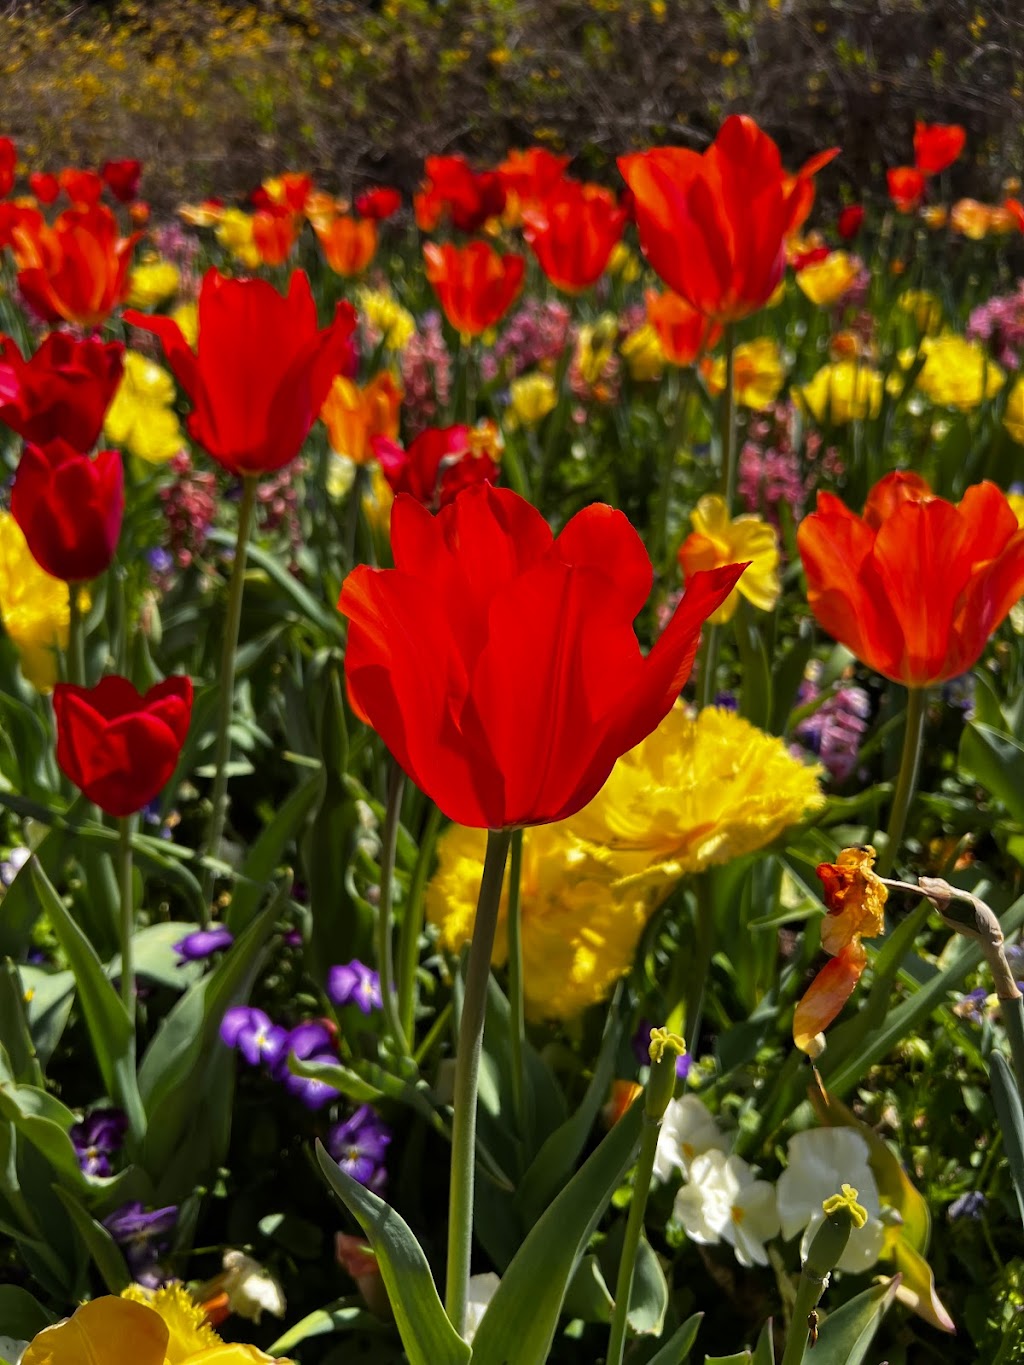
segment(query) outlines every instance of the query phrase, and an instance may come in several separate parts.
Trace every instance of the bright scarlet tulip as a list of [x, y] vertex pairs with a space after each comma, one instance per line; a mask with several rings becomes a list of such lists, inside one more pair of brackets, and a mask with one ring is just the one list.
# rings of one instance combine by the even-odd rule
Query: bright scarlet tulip
[[325, 222], [314, 222], [314, 229], [327, 263], [334, 272], [343, 277], [350, 277], [361, 273], [371, 262], [376, 252], [378, 241], [376, 221], [370, 217], [359, 219], [345, 215], [338, 215]]
[[720, 338], [722, 328], [691, 307], [682, 297], [670, 291], [660, 294], [653, 290], [646, 290], [645, 299], [647, 319], [657, 334], [662, 351], [669, 362], [678, 366], [690, 366], [705, 351], [713, 347]]
[[915, 125], [913, 144], [916, 168], [926, 175], [936, 174], [947, 168], [959, 158], [965, 146], [966, 134], [964, 127], [956, 125], [927, 124], [919, 121]]
[[85, 327], [99, 327], [125, 298], [129, 288], [129, 273], [132, 253], [139, 234], [122, 239], [114, 215], [105, 205], [96, 204], [86, 207], [74, 207], [59, 214], [50, 228], [40, 216], [23, 215], [11, 229], [19, 286], [31, 305], [47, 320], [63, 319]]
[[429, 156], [425, 162], [425, 181], [414, 198], [414, 209], [417, 226], [424, 232], [433, 232], [447, 217], [457, 230], [467, 233], [477, 232], [489, 218], [499, 215], [505, 207], [505, 191], [498, 173], [493, 171], [475, 172], [463, 156]]
[[265, 280], [228, 280], [212, 268], [204, 277], [198, 300], [198, 352], [193, 351], [173, 319], [127, 310], [125, 321], [156, 334], [162, 343], [168, 363], [194, 407], [186, 422], [191, 436], [218, 462], [232, 473], [246, 475], [275, 471], [294, 460], [320, 411], [335, 376], [351, 362], [356, 315], [349, 303], [339, 303], [333, 323], [321, 331], [308, 278], [300, 270], [292, 273], [288, 295], [284, 297]]
[[689, 675], [703, 622], [727, 597], [743, 569], [738, 565], [694, 576], [671, 621], [645, 657], [631, 625], [649, 595], [653, 574], [643, 543], [622, 513], [597, 503], [576, 514], [556, 539], [541, 513], [514, 492], [485, 485], [466, 490], [434, 517], [412, 498], [397, 496], [392, 510], [391, 539], [395, 569], [356, 568], [344, 583], [338, 608], [350, 619], [345, 665], [349, 698], [357, 714], [378, 732], [404, 769], [453, 821], [472, 827], [500, 828], [550, 822], [574, 814], [597, 793], [619, 757], [654, 730], [670, 709]]
[[535, 146], [522, 151], [513, 149], [496, 170], [506, 195], [505, 221], [520, 222], [522, 211], [528, 206], [540, 203], [562, 178], [571, 158], [556, 154], [545, 148]]
[[572, 294], [592, 286], [604, 272], [612, 251], [621, 238], [628, 215], [611, 192], [599, 186], [566, 179], [559, 182], [542, 201], [526, 207], [523, 212], [524, 235], [546, 276], [557, 287]]
[[806, 189], [801, 176], [786, 176], [776, 144], [750, 117], [734, 115], [727, 119], [711, 147], [702, 155], [688, 149], [663, 147], [619, 158], [619, 167], [632, 192], [642, 250], [656, 273], [677, 293], [704, 315], [722, 323], [741, 319], [765, 305], [779, 284], [785, 267], [784, 241], [798, 215]]
[[464, 425], [455, 425], [443, 428], [427, 428], [404, 449], [394, 441], [382, 436], [372, 438], [371, 447], [394, 494], [407, 494], [432, 511], [445, 506], [464, 488], [476, 483], [496, 481], [499, 472], [497, 463], [484, 451], [474, 451], [472, 429]]
[[862, 205], [850, 205], [845, 207], [840, 211], [837, 221], [837, 230], [840, 237], [845, 241], [851, 240], [859, 234], [866, 214]]
[[101, 177], [115, 198], [123, 204], [129, 204], [137, 197], [142, 171], [142, 162], [136, 159], [122, 159], [106, 162], [101, 169]]
[[520, 291], [525, 270], [525, 258], [516, 254], [500, 255], [487, 242], [475, 241], [462, 248], [449, 244], [426, 243], [424, 247], [425, 272], [451, 325], [463, 336], [476, 336], [497, 323], [506, 312]]
[[838, 147], [832, 147], [816, 154], [807, 160], [795, 175], [786, 175], [784, 179], [784, 188], [789, 204], [789, 219], [787, 227], [787, 235], [799, 232], [809, 216], [814, 204], [816, 193], [815, 175], [838, 156], [842, 150]]
[[389, 219], [400, 210], [402, 202], [401, 194], [397, 189], [390, 187], [373, 187], [357, 195], [355, 202], [355, 210], [361, 217], [377, 222]]
[[43, 446], [26, 444], [18, 466], [11, 497], [11, 512], [25, 537], [34, 560], [51, 576], [74, 583], [92, 580], [108, 568], [118, 544], [124, 507], [122, 456], [116, 450], [103, 450], [93, 459], [58, 439]]
[[173, 775], [190, 725], [193, 687], [189, 677], [173, 675], [141, 695], [127, 679], [113, 674], [91, 688], [58, 682], [52, 695], [57, 734], [56, 759], [63, 773], [107, 814], [119, 818], [136, 813], [157, 796]]
[[62, 170], [58, 176], [58, 183], [74, 206], [87, 207], [97, 204], [102, 196], [104, 185], [101, 176], [94, 170], [70, 167]]
[[810, 607], [821, 626], [872, 669], [909, 687], [928, 687], [964, 673], [978, 661], [987, 641], [1024, 591], [1024, 535], [1004, 494], [989, 481], [968, 488], [959, 506], [935, 496], [920, 475], [897, 471], [884, 477], [872, 490], [861, 518], [830, 493], [818, 493], [817, 510], [801, 522], [797, 541], [807, 577]]
[[10, 138], [0, 137], [0, 199], [9, 194], [14, 185], [17, 161], [17, 153], [15, 144]]
[[887, 183], [890, 196], [897, 211], [904, 213], [912, 213], [918, 206], [924, 194], [926, 184], [924, 174], [915, 167], [904, 166], [888, 169], [887, 174]]
[[271, 202], [267, 207], [258, 209], [252, 217], [253, 242], [263, 264], [274, 266], [284, 264], [291, 254], [301, 231], [303, 220], [286, 205]]
[[12, 338], [0, 336], [0, 421], [27, 441], [43, 444], [60, 437], [78, 451], [90, 451], [99, 436], [107, 409], [112, 401], [122, 375], [124, 348], [120, 342], [103, 343], [97, 339], [76, 340], [66, 331], [49, 332], [35, 352], [26, 361]]
[[52, 204], [60, 194], [60, 184], [57, 176], [49, 172], [32, 172], [29, 176], [28, 181], [31, 194], [40, 202], [47, 205]]

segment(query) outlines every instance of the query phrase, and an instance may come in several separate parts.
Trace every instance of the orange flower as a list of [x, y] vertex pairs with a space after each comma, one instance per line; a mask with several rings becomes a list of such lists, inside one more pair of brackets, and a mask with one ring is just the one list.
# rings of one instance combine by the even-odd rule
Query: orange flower
[[928, 124], [916, 122], [913, 142], [916, 168], [925, 175], [935, 174], [945, 169], [958, 159], [964, 148], [966, 139], [965, 129], [959, 125]]
[[49, 322], [61, 318], [84, 327], [98, 327], [127, 295], [132, 252], [140, 233], [121, 239], [116, 218], [105, 205], [95, 204], [88, 207], [75, 207], [60, 213], [50, 228], [40, 215], [23, 214], [11, 229], [19, 286], [33, 308]]
[[698, 310], [718, 322], [736, 321], [760, 309], [771, 297], [782, 278], [785, 265], [784, 241], [798, 219], [805, 190], [800, 177], [786, 177], [776, 143], [749, 117], [734, 115], [727, 119], [711, 147], [702, 155], [687, 149], [662, 147], [619, 158], [619, 167], [632, 192], [641, 245], [647, 259], [665, 283]]
[[889, 193], [895, 207], [900, 213], [911, 213], [916, 209], [924, 193], [925, 187], [925, 177], [921, 171], [913, 167], [903, 166], [887, 170], [887, 181]]
[[361, 465], [367, 463], [373, 456], [371, 440], [379, 435], [395, 441], [399, 432], [399, 416], [403, 393], [390, 373], [383, 370], [362, 387], [341, 375], [335, 378], [320, 414], [328, 429], [331, 446], [336, 453]]
[[1004, 202], [1003, 207], [1012, 217], [1019, 229], [1024, 233], [1024, 204], [1019, 199], [1013, 198], [1007, 198]]
[[290, 256], [302, 227], [302, 219], [286, 205], [272, 202], [265, 207], [258, 209], [253, 216], [252, 225], [253, 242], [263, 264], [273, 266], [283, 264]]
[[376, 222], [371, 219], [357, 219], [350, 216], [340, 215], [327, 222], [314, 221], [314, 229], [328, 264], [335, 273], [344, 277], [354, 276], [362, 272], [373, 259], [378, 245], [378, 234]]
[[451, 325], [464, 337], [476, 336], [499, 321], [520, 291], [525, 269], [524, 257], [515, 254], [499, 255], [487, 242], [475, 241], [460, 249], [451, 244], [427, 243], [424, 247], [426, 274]]
[[964, 198], [954, 204], [950, 212], [950, 222], [954, 231], [974, 241], [984, 239], [992, 228], [993, 220], [993, 210], [989, 206], [971, 198]]
[[820, 1036], [839, 1014], [852, 993], [867, 963], [867, 955], [861, 941], [863, 937], [874, 938], [884, 934], [884, 909], [888, 895], [886, 886], [873, 870], [876, 854], [872, 846], [842, 849], [835, 864], [822, 863], [816, 871], [823, 884], [827, 914], [821, 926], [821, 946], [833, 958], [819, 972], [796, 1008], [793, 1024], [794, 1045], [811, 1056], [819, 1055], [825, 1043]]
[[621, 238], [627, 214], [610, 191], [600, 186], [566, 179], [558, 183], [542, 202], [527, 207], [523, 212], [524, 235], [546, 276], [558, 288], [572, 294], [594, 285], [605, 269], [612, 251]]
[[291, 213], [300, 214], [304, 212], [307, 200], [313, 189], [312, 177], [308, 173], [286, 172], [282, 175], [264, 180], [262, 186], [271, 202], [286, 207]]
[[669, 362], [678, 366], [692, 365], [703, 352], [713, 347], [721, 336], [722, 328], [691, 307], [682, 297], [670, 291], [659, 294], [654, 290], [646, 290], [645, 297], [647, 319], [657, 334], [664, 356]]
[[872, 669], [909, 687], [928, 687], [964, 673], [978, 661], [988, 639], [1024, 592], [1024, 535], [1004, 494], [990, 481], [968, 487], [959, 506], [935, 496], [923, 478], [911, 472], [894, 472], [884, 477], [870, 492], [861, 518], [830, 493], [818, 493], [817, 510], [800, 523], [797, 540], [808, 583], [808, 603], [821, 626]]

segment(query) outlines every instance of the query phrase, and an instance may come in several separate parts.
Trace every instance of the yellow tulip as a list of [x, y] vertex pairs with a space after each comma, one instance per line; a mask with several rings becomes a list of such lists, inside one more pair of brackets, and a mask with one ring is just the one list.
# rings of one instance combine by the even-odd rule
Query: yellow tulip
[[795, 396], [803, 407], [817, 422], [841, 425], [868, 417], [876, 417], [880, 411], [883, 393], [883, 378], [878, 372], [855, 360], [848, 359], [826, 365], [819, 369], [809, 383], [796, 389]]
[[860, 263], [847, 252], [838, 250], [829, 253], [827, 257], [796, 272], [796, 281], [800, 289], [811, 302], [819, 306], [830, 306], [849, 290], [860, 272]]
[[336, 377], [320, 414], [327, 427], [332, 449], [335, 454], [352, 460], [357, 464], [366, 464], [372, 457], [371, 439], [378, 435], [396, 439], [399, 431], [399, 412], [403, 395], [400, 387], [388, 371], [381, 371], [362, 387], [343, 376]]
[[1003, 421], [1004, 426], [1013, 440], [1019, 444], [1024, 445], [1024, 378], [1017, 378], [1008, 396]]
[[750, 561], [737, 586], [717, 611], [708, 618], [712, 624], [725, 623], [733, 617], [741, 594], [757, 608], [766, 611], [773, 610], [780, 594], [778, 537], [774, 527], [757, 516], [745, 514], [732, 519], [724, 499], [715, 493], [700, 499], [691, 516], [693, 531], [680, 548], [679, 561], [687, 578], [698, 571], [746, 561]]
[[72, 1317], [44, 1330], [35, 1337], [22, 1356], [20, 1365], [120, 1365], [165, 1365], [169, 1335], [168, 1328], [158, 1314], [144, 1305], [113, 1297], [103, 1297], [80, 1306]]
[[511, 409], [518, 423], [525, 428], [534, 428], [557, 406], [558, 397], [555, 383], [550, 376], [540, 371], [535, 371], [519, 377], [511, 382], [509, 392]]

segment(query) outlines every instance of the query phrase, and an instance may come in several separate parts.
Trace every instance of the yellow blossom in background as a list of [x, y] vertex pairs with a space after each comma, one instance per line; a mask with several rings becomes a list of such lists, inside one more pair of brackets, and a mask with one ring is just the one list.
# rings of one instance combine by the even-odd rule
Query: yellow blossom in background
[[[363, 511], [367, 521], [373, 529], [383, 537], [388, 535], [390, 524], [391, 510], [394, 499], [394, 494], [378, 462], [374, 461], [370, 467], [368, 486], [364, 492], [362, 502]], [[355, 464], [350, 462], [354, 477]], [[330, 489], [332, 496], [339, 496]]]
[[807, 384], [794, 389], [794, 393], [801, 406], [820, 424], [844, 425], [854, 420], [877, 417], [880, 412], [883, 394], [883, 379], [880, 373], [854, 360], [842, 360], [822, 367]]
[[[734, 352], [734, 383], [737, 402], [754, 410], [759, 410], [770, 406], [776, 399], [784, 383], [785, 373], [779, 348], [774, 339], [766, 336], [737, 345]], [[724, 390], [726, 379], [726, 361], [723, 355], [711, 362], [707, 379], [709, 391], [717, 396]]]
[[819, 306], [830, 306], [846, 293], [859, 275], [861, 266], [858, 260], [844, 250], [832, 251], [825, 259], [807, 266], [797, 272], [795, 278], [800, 289], [811, 302]]
[[644, 323], [625, 338], [620, 347], [621, 353], [626, 362], [631, 378], [638, 382], [655, 381], [661, 379], [666, 359], [657, 331], [650, 323]]
[[981, 240], [989, 233], [991, 214], [988, 206], [974, 199], [965, 198], [956, 202], [952, 207], [950, 213], [950, 223], [954, 231], [972, 240]]
[[403, 351], [415, 333], [415, 321], [411, 313], [405, 308], [387, 290], [376, 290], [364, 287], [357, 291], [357, 305], [370, 327], [380, 335], [386, 349], [395, 352]]
[[379, 434], [396, 440], [399, 432], [399, 413], [403, 395], [401, 388], [389, 371], [381, 371], [362, 386], [343, 376], [336, 376], [319, 415], [327, 426], [332, 452], [363, 465], [372, 457], [371, 439]]
[[594, 324], [583, 325], [578, 330], [574, 362], [584, 382], [591, 388], [596, 388], [604, 378], [606, 368], [613, 357], [618, 334], [618, 319], [613, 313], [603, 313]]
[[198, 320], [198, 308], [195, 301], [182, 304], [170, 314], [181, 330], [186, 342], [193, 350], [197, 348], [199, 327]]
[[942, 306], [938, 298], [928, 290], [905, 290], [898, 297], [897, 306], [900, 310], [911, 315], [921, 333], [931, 335], [939, 333], [942, 322]]
[[736, 587], [717, 611], [707, 618], [712, 625], [729, 621], [735, 613], [741, 594], [759, 610], [772, 611], [780, 594], [778, 537], [774, 527], [754, 514], [744, 514], [732, 519], [724, 499], [716, 493], [701, 498], [691, 515], [693, 530], [680, 547], [679, 562], [687, 579], [697, 572], [735, 563], [750, 561]]
[[173, 263], [157, 258], [138, 264], [130, 273], [129, 305], [139, 308], [154, 308], [174, 296], [180, 287], [180, 272]]
[[1003, 420], [1003, 424], [1012, 439], [1020, 445], [1024, 445], [1024, 377], [1018, 377], [1014, 383], [1008, 395]]
[[51, 692], [58, 675], [58, 650], [67, 649], [70, 617], [68, 584], [45, 573], [32, 556], [23, 533], [10, 512], [0, 510], [0, 618], [7, 633], [19, 651], [22, 672], [28, 681], [40, 692]]
[[254, 239], [254, 218], [237, 208], [230, 208], [223, 211], [216, 229], [217, 241], [228, 250], [233, 257], [248, 269], [256, 269], [260, 263], [260, 253]]
[[936, 405], [954, 407], [962, 411], [971, 410], [999, 392], [1005, 381], [1004, 374], [980, 343], [952, 333], [945, 333], [938, 337], [925, 337], [921, 344], [921, 351], [925, 357], [925, 363], [917, 377], [916, 386]]
[[184, 448], [185, 442], [173, 405], [175, 398], [175, 384], [170, 373], [141, 353], [129, 350], [124, 355], [124, 372], [113, 401], [104, 419], [104, 433], [109, 441], [150, 463], [161, 463], [171, 458]]
[[608, 261], [607, 270], [609, 274], [619, 278], [626, 284], [635, 283], [640, 277], [642, 265], [637, 255], [621, 240], [613, 248]]
[[179, 206], [178, 213], [184, 222], [190, 226], [204, 228], [213, 227], [219, 224], [227, 211], [222, 205], [209, 201], [194, 205], [187, 204]]
[[509, 388], [510, 407], [519, 425], [525, 428], [534, 428], [556, 407], [558, 399], [556, 385], [550, 376], [540, 371], [533, 371], [512, 381]]
[[1018, 522], [1018, 528], [1024, 528], [1024, 494], [1012, 493], [1007, 493], [1007, 500]]

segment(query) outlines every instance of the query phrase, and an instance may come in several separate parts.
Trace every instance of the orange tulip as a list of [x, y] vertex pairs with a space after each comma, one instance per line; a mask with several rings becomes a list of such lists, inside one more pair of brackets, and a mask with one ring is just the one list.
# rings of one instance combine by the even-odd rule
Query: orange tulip
[[395, 441], [399, 432], [399, 416], [403, 393], [390, 373], [384, 370], [362, 387], [351, 380], [339, 375], [334, 380], [320, 414], [328, 429], [331, 446], [336, 453], [361, 465], [373, 458], [372, 440], [376, 437], [385, 437]]
[[963, 151], [966, 140], [966, 130], [960, 125], [925, 124], [919, 121], [915, 125], [913, 142], [916, 168], [926, 176], [940, 172], [957, 160]]
[[798, 176], [787, 179], [776, 144], [750, 117], [734, 115], [727, 119], [711, 147], [702, 155], [687, 149], [663, 147], [619, 158], [619, 167], [632, 192], [641, 245], [647, 259], [666, 284], [706, 316], [723, 323], [742, 319], [762, 307], [771, 297], [782, 278], [785, 266], [784, 241], [799, 216], [803, 187]]
[[377, 250], [378, 236], [376, 222], [371, 219], [360, 219], [340, 214], [327, 222], [314, 221], [314, 229], [328, 264], [337, 275], [348, 277], [358, 275], [370, 264]]
[[427, 276], [451, 325], [464, 337], [476, 336], [497, 323], [506, 312], [521, 289], [525, 268], [524, 258], [516, 254], [500, 255], [487, 242], [475, 241], [460, 249], [451, 244], [441, 245], [427, 243], [423, 249]]
[[627, 214], [610, 191], [600, 186], [566, 179], [558, 183], [543, 201], [526, 208], [523, 213], [524, 235], [546, 276], [558, 288], [571, 293], [579, 292], [593, 285], [605, 270], [612, 251], [621, 238]]
[[258, 209], [253, 216], [252, 225], [253, 243], [263, 264], [271, 266], [280, 265], [287, 261], [292, 252], [302, 227], [302, 219], [286, 205], [271, 202], [267, 207]]
[[659, 295], [655, 290], [646, 290], [645, 297], [647, 319], [657, 334], [664, 356], [669, 362], [678, 366], [692, 365], [701, 354], [715, 345], [721, 336], [722, 328], [691, 307], [682, 297], [669, 291]]
[[925, 178], [922, 172], [914, 167], [902, 166], [887, 170], [887, 181], [889, 193], [895, 207], [900, 213], [912, 213], [917, 207], [925, 191]]
[[75, 207], [60, 213], [50, 228], [39, 215], [24, 214], [11, 230], [20, 288], [32, 307], [50, 322], [59, 318], [87, 327], [99, 327], [128, 293], [131, 258], [139, 233], [121, 239], [116, 219], [107, 206], [96, 204], [88, 207]]
[[978, 661], [988, 639], [1024, 592], [1024, 535], [1004, 494], [989, 481], [968, 488], [959, 506], [935, 496], [920, 475], [896, 471], [884, 477], [870, 492], [862, 518], [829, 493], [818, 493], [817, 510], [800, 523], [797, 540], [807, 578], [809, 604], [820, 625], [872, 669], [909, 687], [928, 687], [964, 673]]

